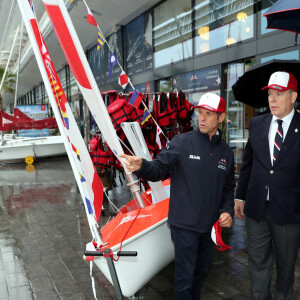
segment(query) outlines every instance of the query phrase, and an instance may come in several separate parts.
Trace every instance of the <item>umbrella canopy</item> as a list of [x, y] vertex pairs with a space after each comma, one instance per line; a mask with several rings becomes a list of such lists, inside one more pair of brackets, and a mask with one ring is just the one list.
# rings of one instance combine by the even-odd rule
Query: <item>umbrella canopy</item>
[[300, 33], [300, 0], [280, 0], [270, 7], [270, 8], [264, 15], [267, 19], [267, 29], [276, 29]]
[[242, 75], [232, 87], [233, 92], [235, 99], [243, 103], [256, 107], [268, 107], [268, 94], [267, 90], [262, 90], [260, 89], [268, 85], [269, 79], [272, 73], [279, 71], [285, 71], [293, 74], [297, 78], [298, 82], [298, 96], [300, 91], [300, 62], [297, 60], [272, 60], [265, 63], [251, 67], [249, 70]]

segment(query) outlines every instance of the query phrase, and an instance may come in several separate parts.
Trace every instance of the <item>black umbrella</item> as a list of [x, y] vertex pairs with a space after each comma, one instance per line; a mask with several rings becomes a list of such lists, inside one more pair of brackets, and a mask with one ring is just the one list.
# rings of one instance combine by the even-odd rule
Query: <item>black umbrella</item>
[[297, 60], [272, 60], [265, 63], [251, 67], [249, 70], [242, 75], [232, 87], [233, 92], [235, 99], [243, 103], [256, 107], [268, 107], [268, 95], [267, 90], [262, 91], [261, 88], [267, 86], [270, 78], [271, 74], [277, 71], [285, 71], [293, 74], [298, 80], [298, 96], [300, 91], [300, 62]]
[[296, 33], [295, 44], [297, 44], [297, 34], [300, 33], [300, 0], [280, 0], [273, 4], [269, 9], [264, 15], [267, 19], [267, 29], [276, 29], [294, 32]]

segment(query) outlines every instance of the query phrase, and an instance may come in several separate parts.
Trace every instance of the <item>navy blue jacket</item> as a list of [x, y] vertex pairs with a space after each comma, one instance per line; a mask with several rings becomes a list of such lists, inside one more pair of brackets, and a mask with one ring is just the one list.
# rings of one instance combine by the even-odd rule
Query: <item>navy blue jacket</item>
[[218, 220], [221, 212], [227, 212], [233, 215], [234, 184], [234, 170], [233, 153], [229, 146], [222, 140], [221, 135], [217, 135], [213, 136], [211, 142], [207, 134], [202, 134], [199, 129], [186, 133], [174, 137], [169, 145], [152, 161], [143, 160], [142, 166], [140, 170], [136, 172], [137, 176], [152, 181], [157, 181], [165, 177], [170, 171], [171, 179], [170, 204], [169, 209], [168, 223], [174, 226], [190, 230], [201, 232], [210, 232], [214, 223]]
[[245, 215], [259, 221], [262, 217], [266, 201], [268, 190], [269, 188], [270, 213], [272, 221], [276, 224], [300, 223], [300, 114], [295, 112], [282, 146], [276, 161], [272, 167], [270, 155], [268, 136], [272, 115], [269, 113], [251, 119], [249, 129], [249, 138], [244, 151], [243, 162], [239, 177], [239, 181], [235, 198], [245, 200]]

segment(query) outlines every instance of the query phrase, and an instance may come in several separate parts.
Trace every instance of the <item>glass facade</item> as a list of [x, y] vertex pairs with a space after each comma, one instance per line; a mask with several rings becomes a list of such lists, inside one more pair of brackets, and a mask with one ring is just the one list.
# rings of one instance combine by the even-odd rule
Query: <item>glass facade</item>
[[154, 67], [157, 68], [161, 66], [169, 64], [189, 58], [193, 57], [192, 36], [193, 31], [192, 28], [192, 4], [191, 0], [169, 0], [164, 2], [154, 9], [153, 43], [154, 55]]
[[153, 66], [153, 60], [152, 27], [152, 9], [132, 21], [124, 27], [124, 47], [125, 69], [128, 76], [139, 74], [147, 71], [152, 70]]
[[242, 1], [238, 0], [195, 0], [196, 4], [194, 8], [195, 12], [195, 55], [197, 55], [223, 47], [232, 45], [254, 37], [254, 0], [246, 0]]

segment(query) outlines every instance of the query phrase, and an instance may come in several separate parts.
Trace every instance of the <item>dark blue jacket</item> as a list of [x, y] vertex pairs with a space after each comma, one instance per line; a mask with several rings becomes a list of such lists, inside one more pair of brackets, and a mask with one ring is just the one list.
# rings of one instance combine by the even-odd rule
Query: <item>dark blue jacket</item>
[[270, 213], [272, 221], [276, 224], [300, 223], [300, 114], [295, 112], [282, 146], [276, 161], [272, 167], [270, 156], [268, 136], [272, 117], [270, 113], [255, 117], [251, 119], [249, 129], [249, 138], [245, 148], [242, 167], [240, 172], [239, 181], [236, 193], [236, 199], [245, 200], [245, 215], [259, 221], [262, 217], [266, 201], [268, 190], [269, 188]]
[[222, 140], [221, 135], [217, 135], [213, 136], [211, 142], [207, 134], [202, 134], [197, 128], [197, 130], [179, 135], [173, 138], [169, 146], [162, 150], [155, 160], [149, 162], [144, 160], [141, 168], [136, 174], [140, 177], [152, 181], [157, 181], [164, 177], [170, 172], [171, 178], [170, 204], [169, 209], [168, 224], [190, 230], [201, 232], [210, 232], [213, 225], [219, 217], [221, 212], [227, 212], [233, 215], [234, 184], [234, 170], [233, 153], [229, 146]]

